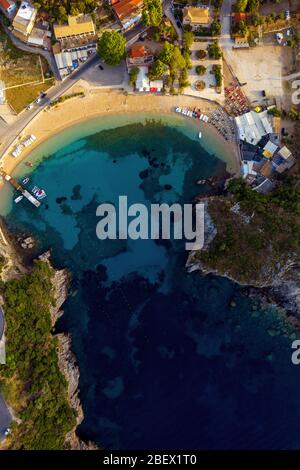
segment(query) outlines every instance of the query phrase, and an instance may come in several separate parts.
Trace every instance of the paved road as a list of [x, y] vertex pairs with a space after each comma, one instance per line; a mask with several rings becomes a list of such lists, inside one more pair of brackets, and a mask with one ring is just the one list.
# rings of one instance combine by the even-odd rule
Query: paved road
[[165, 0], [163, 3], [163, 9], [164, 13], [170, 21], [175, 29], [178, 36], [179, 43], [181, 44], [183, 35], [182, 28], [178, 27], [177, 23], [172, 10], [172, 4], [171, 0]]
[[232, 7], [234, 3], [234, 0], [224, 0], [221, 10], [221, 33], [220, 44], [223, 50], [226, 59], [228, 53], [230, 56], [234, 42], [231, 38], [230, 31], [231, 33], [231, 13]]
[[35, 54], [42, 55], [47, 61], [53, 73], [55, 78], [60, 81], [60, 75], [53, 54], [49, 51], [45, 51], [44, 49], [37, 47], [29, 46], [14, 36], [10, 30], [5, 26], [3, 22], [1, 22], [2, 26], [9, 37], [15, 46], [23, 51]]
[[38, 115], [52, 101], [58, 98], [63, 94], [79, 80], [84, 77], [85, 72], [91, 67], [95, 67], [96, 64], [100, 63], [100, 58], [96, 55], [94, 55], [86, 62], [79, 67], [79, 69], [63, 81], [51, 89], [49, 91], [46, 98], [42, 100], [39, 105], [34, 105], [33, 110], [25, 110], [11, 126], [4, 131], [0, 128], [0, 138], [1, 142], [0, 149], [0, 156], [3, 155], [14, 141], [15, 139], [36, 115]]
[[3, 398], [0, 393], [0, 441], [4, 439], [5, 437], [4, 433], [7, 428], [10, 427], [12, 421], [12, 417]]

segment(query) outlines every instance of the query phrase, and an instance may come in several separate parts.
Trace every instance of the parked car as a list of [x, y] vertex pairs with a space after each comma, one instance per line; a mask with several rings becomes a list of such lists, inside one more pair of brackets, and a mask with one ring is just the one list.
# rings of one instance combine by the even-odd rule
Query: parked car
[[38, 97], [35, 102], [37, 104], [39, 104], [41, 101], [41, 99], [42, 98]]
[[99, 67], [100, 70], [104, 70], [103, 66], [100, 64]]
[[11, 430], [10, 428], [6, 428], [4, 432], [4, 435], [7, 436], [10, 434]]
[[26, 109], [29, 110], [31, 110], [33, 108], [33, 104], [29, 104]]
[[41, 99], [45, 98], [47, 95], [45, 92], [42, 92], [40, 96]]
[[290, 13], [290, 11], [288, 10], [285, 11], [285, 16], [286, 20], [289, 20], [291, 18]]

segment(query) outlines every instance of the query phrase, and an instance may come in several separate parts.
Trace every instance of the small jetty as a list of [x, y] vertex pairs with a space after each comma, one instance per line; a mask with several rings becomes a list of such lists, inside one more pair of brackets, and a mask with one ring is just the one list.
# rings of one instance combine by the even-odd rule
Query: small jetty
[[39, 207], [41, 203], [30, 193], [19, 184], [14, 178], [9, 175], [3, 170], [1, 170], [1, 175], [4, 179], [6, 181], [9, 183], [26, 198], [36, 207]]

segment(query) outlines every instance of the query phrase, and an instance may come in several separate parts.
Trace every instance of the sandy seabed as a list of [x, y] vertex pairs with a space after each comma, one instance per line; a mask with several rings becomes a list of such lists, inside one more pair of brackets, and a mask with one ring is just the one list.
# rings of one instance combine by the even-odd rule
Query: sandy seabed
[[[101, 89], [91, 89], [82, 82], [78, 82], [66, 95], [84, 91], [85, 96], [72, 98], [51, 108], [46, 109], [38, 114], [23, 131], [10, 149], [2, 156], [1, 163], [2, 169], [10, 175], [14, 170], [34, 149], [54, 135], [76, 124], [103, 116], [123, 115], [127, 113], [155, 113], [163, 115], [170, 115], [177, 106], [185, 107], [198, 108], [204, 113], [210, 113], [219, 106], [212, 102], [187, 96], [170, 96], [150, 94], [129, 94], [121, 90]], [[212, 125], [205, 123], [214, 140], [219, 141], [220, 147], [226, 148], [226, 153], [233, 156], [228, 165], [228, 169], [231, 173], [240, 174], [240, 160], [237, 145], [232, 142], [226, 141]], [[35, 143], [29, 147], [24, 149], [20, 157], [12, 158], [11, 153], [15, 146], [30, 134], [34, 134], [37, 138]], [[193, 125], [198, 122], [194, 118]], [[199, 122], [199, 129], [203, 122]]]

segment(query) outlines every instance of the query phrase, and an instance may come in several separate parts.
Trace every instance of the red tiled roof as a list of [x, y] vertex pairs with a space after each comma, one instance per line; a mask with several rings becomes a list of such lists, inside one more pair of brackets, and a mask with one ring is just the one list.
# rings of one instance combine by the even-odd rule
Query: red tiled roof
[[7, 10], [10, 6], [10, 2], [9, 4], [8, 0], [0, 0], [0, 5], [3, 9]]
[[237, 22], [245, 21], [246, 17], [246, 13], [242, 12], [238, 12], [234, 14], [234, 21]]
[[144, 45], [135, 44], [137, 45], [133, 45], [129, 52], [129, 57], [132, 58], [138, 58], [143, 57], [146, 55], [146, 51]]
[[119, 19], [122, 20], [129, 16], [143, 4], [143, 0], [122, 0], [114, 5], [113, 8]]

